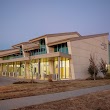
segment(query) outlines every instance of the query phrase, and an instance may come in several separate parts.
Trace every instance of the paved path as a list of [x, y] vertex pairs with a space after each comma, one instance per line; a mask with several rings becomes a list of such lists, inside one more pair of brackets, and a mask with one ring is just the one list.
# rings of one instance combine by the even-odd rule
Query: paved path
[[95, 92], [106, 90], [110, 90], [110, 85], [105, 85], [107, 86], [101, 86], [89, 88], [76, 90], [72, 91], [68, 91], [64, 92], [56, 93], [44, 95], [34, 96], [19, 98], [5, 100], [1, 100], [0, 103], [0, 110], [8, 110], [12, 109], [19, 108], [32, 105], [41, 104], [48, 102], [60, 100], [73, 97], [79, 96], [90, 93]]
[[11, 77], [1, 76], [0, 77], [0, 86], [8, 85], [13, 83], [17, 81], [19, 81], [19, 79]]
[[[12, 84], [15, 82], [22, 81], [30, 81], [31, 79], [18, 78], [12, 77], [0, 76], [0, 86], [4, 86]], [[35, 80], [33, 81], [40, 82], [47, 82], [47, 80]]]

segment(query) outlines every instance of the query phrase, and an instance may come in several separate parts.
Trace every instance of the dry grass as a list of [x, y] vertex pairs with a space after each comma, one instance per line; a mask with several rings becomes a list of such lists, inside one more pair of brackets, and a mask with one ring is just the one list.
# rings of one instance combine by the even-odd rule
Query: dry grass
[[80, 96], [75, 98], [71, 98], [63, 100], [51, 102], [43, 104], [30, 106], [28, 107], [20, 108], [16, 110], [110, 110], [110, 90], [105, 90], [105, 91], [93, 93], [86, 95]]
[[76, 81], [70, 80], [72, 81], [66, 81], [50, 82], [37, 83], [31, 84], [15, 84], [7, 86], [1, 86], [0, 89], [0, 100], [2, 100], [21, 97], [31, 96], [45, 94], [59, 92], [71, 90], [75, 90], [77, 89], [91, 87], [105, 85], [110, 84], [110, 80], [95, 80], [97, 81], [90, 80]]

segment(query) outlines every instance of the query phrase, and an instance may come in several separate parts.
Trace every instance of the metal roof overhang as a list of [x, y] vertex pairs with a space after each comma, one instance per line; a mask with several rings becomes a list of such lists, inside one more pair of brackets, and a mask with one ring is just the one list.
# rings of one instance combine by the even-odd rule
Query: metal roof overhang
[[69, 58], [70, 60], [71, 56], [70, 54], [67, 54], [59, 52], [52, 52], [54, 53], [44, 54], [32, 56], [29, 58], [34, 59], [47, 58], [58, 57], [62, 57]]
[[71, 55], [69, 54], [67, 54], [59, 52], [57, 52], [53, 53], [43, 54], [32, 56], [26, 57], [18, 58], [7, 60], [1, 60], [0, 63], [7, 63], [12, 62], [23, 61], [27, 61], [31, 59], [31, 60], [34, 59], [48, 58], [60, 57], [64, 57], [70, 59], [71, 57]]
[[5, 50], [0, 52], [0, 57], [2, 57], [10, 55], [19, 53], [19, 49], [11, 49], [7, 50], [5, 52]]

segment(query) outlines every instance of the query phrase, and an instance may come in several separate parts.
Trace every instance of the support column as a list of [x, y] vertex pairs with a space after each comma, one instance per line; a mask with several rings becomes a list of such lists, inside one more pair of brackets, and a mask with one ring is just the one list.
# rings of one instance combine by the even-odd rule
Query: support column
[[17, 71], [16, 67], [16, 63], [15, 61], [14, 67], [13, 78], [17, 72], [16, 69]]
[[15, 62], [14, 68], [15, 68], [13, 73], [13, 77], [17, 77], [17, 62]]
[[9, 77], [10, 77], [9, 67], [9, 63], [7, 63], [6, 73], [6, 77], [8, 73]]
[[2, 73], [2, 77], [3, 75], [3, 63], [1, 64], [2, 68], [2, 72], [1, 70]]
[[72, 62], [72, 59], [69, 59], [69, 79], [74, 79], [75, 76], [73, 76], [74, 74], [74, 70]]
[[60, 59], [62, 58], [58, 57], [58, 80], [60, 80]]
[[65, 60], [65, 80], [67, 78], [66, 75], [66, 57]]
[[2, 68], [2, 71], [1, 71], [3, 75], [3, 63], [1, 64]]
[[49, 63], [50, 74], [53, 74], [54, 72], [54, 64], [53, 60], [50, 60]]
[[27, 79], [30, 79], [30, 66], [29, 61], [27, 61], [25, 66], [26, 76]]
[[13, 73], [14, 71], [14, 62], [12, 63], [13, 67]]
[[54, 67], [54, 63], [53, 59], [50, 59], [49, 62], [49, 73], [50, 71], [49, 77], [53, 79], [54, 80], [55, 80]]
[[33, 70], [32, 59], [30, 62], [30, 71], [32, 83], [33, 83]]
[[26, 60], [25, 62], [24, 65], [25, 63], [24, 68], [24, 74], [25, 74], [24, 78], [26, 79], [27, 78], [26, 67]]
[[38, 76], [37, 76], [39, 80], [40, 78], [40, 59], [38, 59]]
[[2, 64], [0, 64], [0, 76], [2, 76]]

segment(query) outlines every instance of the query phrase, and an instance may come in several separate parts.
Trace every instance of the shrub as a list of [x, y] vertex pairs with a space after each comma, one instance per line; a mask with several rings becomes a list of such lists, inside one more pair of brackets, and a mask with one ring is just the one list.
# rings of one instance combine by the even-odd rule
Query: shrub
[[[32, 81], [18, 81], [16, 82], [12, 83], [14, 84], [23, 84], [32, 83]], [[34, 81], [33, 83], [38, 83]]]
[[48, 80], [49, 82], [53, 82], [52, 78], [52, 74], [51, 73], [48, 77]]
[[26, 81], [18, 81], [16, 82], [12, 83], [14, 84], [24, 84], [29, 82]]
[[[104, 78], [100, 76], [96, 76], [95, 80], [96, 78], [96, 80], [100, 80], [104, 79]], [[93, 77], [90, 77], [86, 78], [86, 80], [93, 80], [95, 79]], [[106, 79], [108, 79], [107, 77]]]
[[105, 77], [105, 79], [110, 79], [110, 73], [107, 73]]

